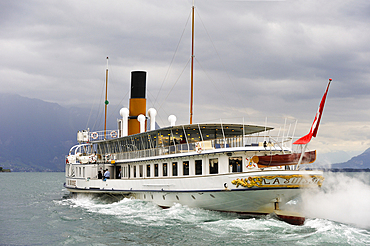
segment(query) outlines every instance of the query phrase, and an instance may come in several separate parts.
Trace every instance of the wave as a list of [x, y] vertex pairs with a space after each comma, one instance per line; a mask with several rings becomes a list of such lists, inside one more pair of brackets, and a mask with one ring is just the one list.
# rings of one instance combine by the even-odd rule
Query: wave
[[[370, 234], [369, 230], [353, 227], [352, 223], [344, 224], [334, 219], [326, 218], [330, 216], [308, 218], [304, 226], [293, 226], [275, 219], [269, 216], [264, 216], [260, 218], [253, 218], [243, 219], [236, 214], [211, 211], [184, 206], [177, 204], [168, 209], [163, 209], [152, 203], [128, 198], [117, 201], [108, 197], [99, 197], [92, 195], [84, 195], [74, 198], [70, 198], [59, 201], [59, 205], [66, 206], [92, 214], [99, 215], [97, 219], [105, 218], [110, 223], [118, 223], [116, 228], [130, 228], [131, 233], [142, 230], [139, 234], [147, 240], [163, 240], [163, 244], [170, 244], [175, 241], [184, 245], [190, 245], [201, 241], [203, 245], [213, 245], [216, 241], [218, 245], [238, 243], [261, 243], [279, 245], [286, 245], [286, 243], [321, 244], [325, 243], [366, 245], [370, 243]], [[317, 194], [310, 194], [310, 204], [317, 202], [321, 193], [329, 194], [333, 193], [331, 186], [331, 178], [327, 177], [328, 186]], [[309, 210], [313, 216], [315, 210]], [[347, 177], [339, 177], [340, 181]], [[141, 235], [145, 230], [146, 236]]]

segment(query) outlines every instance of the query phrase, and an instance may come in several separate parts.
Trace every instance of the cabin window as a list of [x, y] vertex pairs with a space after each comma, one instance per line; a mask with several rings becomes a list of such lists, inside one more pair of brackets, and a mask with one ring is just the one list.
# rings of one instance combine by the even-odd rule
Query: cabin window
[[85, 167], [83, 167], [83, 177], [85, 177]]
[[184, 161], [183, 164], [183, 175], [189, 175], [189, 161]]
[[146, 176], [149, 177], [151, 176], [150, 169], [150, 165], [147, 165], [147, 171]]
[[79, 167], [79, 172], [78, 177], [81, 177], [81, 167]]
[[139, 165], [139, 177], [143, 177], [143, 165]]
[[202, 160], [195, 160], [195, 174], [198, 175], [202, 175]]
[[173, 162], [172, 165], [172, 176], [178, 176], [178, 171], [177, 162]]
[[136, 166], [133, 166], [133, 177], [136, 178], [136, 173], [137, 169], [136, 171]]
[[116, 179], [121, 179], [122, 177], [122, 175], [121, 166], [116, 166]]
[[229, 160], [229, 164], [230, 172], [242, 172], [242, 157], [230, 157]]
[[163, 163], [163, 176], [167, 176], [167, 163]]
[[155, 164], [154, 167], [154, 176], [157, 177], [158, 177], [158, 164]]
[[215, 159], [209, 159], [209, 173], [212, 174], [218, 174], [218, 158], [213, 158]]

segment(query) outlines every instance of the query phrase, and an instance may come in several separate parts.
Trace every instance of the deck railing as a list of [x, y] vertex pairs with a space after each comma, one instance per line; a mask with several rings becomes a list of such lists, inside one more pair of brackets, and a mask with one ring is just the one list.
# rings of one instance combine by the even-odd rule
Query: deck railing
[[[240, 136], [236, 137], [221, 139], [202, 141], [195, 143], [186, 143], [160, 147], [142, 150], [135, 150], [127, 152], [109, 153], [108, 161], [109, 160], [121, 160], [143, 158], [167, 155], [172, 154], [185, 153], [196, 152], [200, 153], [204, 151], [223, 148], [234, 148], [243, 147], [260, 148], [268, 150], [277, 151], [281, 151], [282, 149], [291, 148], [292, 138], [287, 138], [283, 141], [277, 141], [270, 137], [256, 136]], [[105, 158], [97, 161], [99, 162], [103, 162], [108, 160]]]
[[99, 131], [89, 132], [89, 141], [109, 140], [118, 138], [118, 134], [119, 134], [118, 130], [105, 130], [107, 131], [102, 130], [104, 131]]

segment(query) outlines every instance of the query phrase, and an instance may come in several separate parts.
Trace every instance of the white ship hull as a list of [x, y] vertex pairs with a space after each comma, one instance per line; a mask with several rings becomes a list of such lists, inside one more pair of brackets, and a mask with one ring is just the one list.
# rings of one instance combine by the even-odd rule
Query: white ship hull
[[[180, 177], [152, 179], [137, 179], [133, 180], [107, 179], [108, 180], [67, 179], [66, 188], [73, 193], [107, 193], [125, 196], [152, 202], [164, 208], [170, 207], [177, 203], [190, 207], [196, 207], [211, 210], [249, 214], [268, 214], [274, 211], [277, 202], [281, 206], [287, 202], [299, 196], [304, 188], [315, 188], [322, 184], [322, 173], [318, 171], [294, 171], [276, 170], [274, 171], [253, 171], [245, 173], [241, 173], [195, 177]], [[258, 180], [256, 184], [251, 179]]]

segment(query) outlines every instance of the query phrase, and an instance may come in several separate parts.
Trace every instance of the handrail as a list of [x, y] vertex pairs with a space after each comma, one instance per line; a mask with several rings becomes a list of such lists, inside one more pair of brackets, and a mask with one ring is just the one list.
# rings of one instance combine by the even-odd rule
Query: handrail
[[[208, 150], [221, 149], [235, 148], [242, 147], [250, 147], [254, 148], [258, 147], [262, 147], [269, 150], [276, 151], [283, 151], [284, 153], [284, 148], [281, 142], [276, 141], [274, 138], [270, 137], [269, 140], [268, 147], [264, 147], [264, 141], [263, 143], [264, 136], [239, 136], [237, 137], [202, 141], [194, 143], [190, 143], [176, 144], [168, 146], [161, 146], [157, 148], [152, 148], [141, 150], [134, 149], [130, 151], [114, 153], [99, 153], [103, 156], [110, 154], [112, 160], [121, 160], [142, 158], [159, 156], [163, 156], [171, 154], [175, 154], [192, 152], [196, 152], [197, 150], [196, 146], [198, 143], [202, 145], [202, 149], [196, 153], [200, 153]], [[290, 137], [282, 142], [288, 142], [293, 140]], [[103, 159], [97, 161], [102, 162], [107, 161]], [[256, 139], [258, 141], [252, 141]]]
[[102, 131], [97, 131], [89, 132], [89, 140], [92, 141], [109, 140], [115, 139], [119, 137], [118, 132], [119, 134], [118, 130], [108, 130], [104, 131], [104, 130]]

